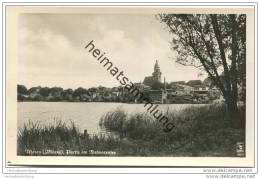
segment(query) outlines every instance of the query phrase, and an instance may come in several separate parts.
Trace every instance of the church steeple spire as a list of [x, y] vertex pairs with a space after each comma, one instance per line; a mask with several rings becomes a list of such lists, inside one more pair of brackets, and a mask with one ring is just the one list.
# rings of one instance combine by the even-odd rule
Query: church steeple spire
[[156, 81], [161, 82], [161, 74], [163, 73], [160, 72], [160, 68], [158, 64], [158, 63], [157, 59], [154, 66], [154, 71], [152, 75], [153, 75], [153, 77]]
[[158, 63], [157, 59], [154, 66], [154, 71], [160, 71], [160, 68], [158, 64]]

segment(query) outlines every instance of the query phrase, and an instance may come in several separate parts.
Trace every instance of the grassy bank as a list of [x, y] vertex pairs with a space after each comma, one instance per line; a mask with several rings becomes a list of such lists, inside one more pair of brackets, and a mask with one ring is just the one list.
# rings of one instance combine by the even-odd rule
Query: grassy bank
[[[221, 105], [204, 105], [206, 106], [189, 107], [180, 111], [171, 111], [166, 114], [175, 123], [175, 127], [171, 132], [167, 133], [163, 132], [161, 123], [155, 120], [151, 115], [144, 113], [128, 114], [120, 109], [106, 113], [100, 120], [100, 126], [106, 130], [111, 134], [106, 136], [100, 134], [91, 136], [81, 133], [78, 128], [73, 122], [68, 125], [64, 123], [57, 121], [53, 124], [48, 126], [42, 125], [38, 123], [29, 123], [19, 130], [18, 139], [18, 154], [23, 155], [29, 155], [25, 151], [29, 149], [34, 151], [45, 150], [57, 150], [88, 151], [92, 150], [97, 151], [113, 151], [119, 156], [236, 156], [236, 152], [235, 147], [237, 142], [243, 142], [245, 134], [243, 129], [235, 129], [230, 126], [227, 120], [225, 107]], [[88, 152], [83, 154], [81, 151], [79, 155], [97, 155]], [[244, 109], [240, 106], [240, 113], [244, 118]]]
[[19, 130], [18, 137], [18, 151], [17, 151], [19, 155], [32, 155], [25, 152], [29, 150], [36, 151], [35, 155], [43, 155], [36, 152], [41, 151], [42, 152], [48, 150], [56, 151], [60, 151], [60, 150], [64, 151], [64, 155], [69, 155], [71, 154], [66, 154], [66, 150], [82, 152], [80, 155], [93, 155], [89, 151], [94, 149], [100, 151], [109, 151], [114, 149], [114, 146], [118, 146], [119, 142], [118, 140], [110, 135], [105, 136], [101, 134], [97, 135], [91, 135], [85, 134], [80, 132], [78, 128], [73, 121], [68, 125], [63, 122], [59, 121], [54, 121], [53, 125], [43, 125], [38, 122], [34, 122], [34, 123], [30, 121], [29, 123], [25, 124], [23, 128]]

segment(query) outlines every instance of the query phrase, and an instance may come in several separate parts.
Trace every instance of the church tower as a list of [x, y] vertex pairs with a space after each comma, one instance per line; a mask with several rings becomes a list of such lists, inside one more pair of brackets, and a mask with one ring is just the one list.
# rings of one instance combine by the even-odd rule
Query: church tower
[[158, 63], [157, 59], [156, 62], [154, 66], [154, 71], [152, 75], [155, 81], [161, 82], [161, 74], [163, 73], [160, 72], [160, 68], [158, 64]]

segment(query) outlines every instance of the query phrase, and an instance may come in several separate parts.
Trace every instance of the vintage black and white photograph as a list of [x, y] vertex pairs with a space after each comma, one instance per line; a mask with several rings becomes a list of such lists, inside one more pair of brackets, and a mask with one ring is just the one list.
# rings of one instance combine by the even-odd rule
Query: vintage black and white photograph
[[154, 13], [104, 13], [100, 12], [93, 13], [21, 13], [18, 17], [18, 31], [17, 84], [17, 156], [46, 156], [127, 157], [233, 157], [240, 158], [246, 157], [246, 103], [247, 82], [246, 74], [247, 54], [246, 43], [247, 15], [242, 13], [225, 14], [215, 13], [170, 13], [166, 12]]

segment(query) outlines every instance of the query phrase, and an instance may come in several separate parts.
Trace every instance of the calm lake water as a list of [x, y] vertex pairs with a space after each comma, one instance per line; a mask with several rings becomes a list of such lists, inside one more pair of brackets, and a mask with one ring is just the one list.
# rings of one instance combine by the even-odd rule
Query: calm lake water
[[[93, 134], [101, 131], [98, 124], [100, 119], [105, 113], [109, 111], [114, 110], [119, 107], [124, 110], [128, 113], [146, 112], [147, 108], [144, 108], [144, 104], [137, 104], [115, 103], [99, 103], [93, 102], [89, 103], [83, 102], [85, 103], [75, 102], [18, 102], [18, 128], [22, 127], [25, 122], [26, 124], [29, 120], [34, 121], [39, 121], [43, 124], [49, 124], [53, 123], [55, 119], [57, 120], [61, 120], [67, 123], [70, 123], [70, 121], [74, 121], [81, 131], [84, 131], [84, 129], [87, 129], [89, 133]], [[192, 105], [190, 104], [160, 104], [158, 109], [159, 109], [165, 112], [172, 109], [179, 110]]]

